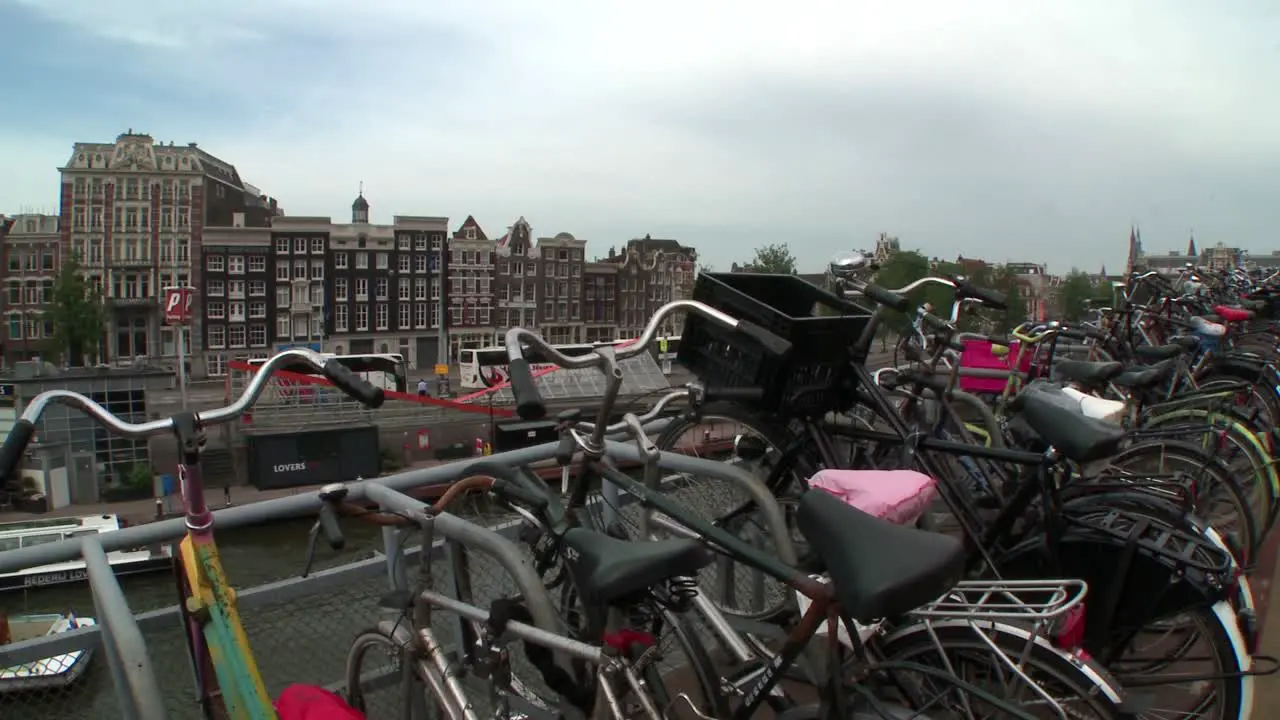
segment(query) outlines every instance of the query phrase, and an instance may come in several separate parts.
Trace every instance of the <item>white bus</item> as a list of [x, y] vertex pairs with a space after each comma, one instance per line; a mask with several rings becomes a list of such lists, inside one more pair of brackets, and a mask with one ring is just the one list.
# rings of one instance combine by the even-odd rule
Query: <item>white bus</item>
[[[337, 355], [330, 353], [321, 353], [325, 360], [336, 359], [358, 376], [388, 392], [408, 393], [407, 380], [407, 367], [403, 356], [399, 354], [379, 354]], [[308, 366], [285, 366], [283, 370], [300, 374], [323, 378]], [[248, 365], [255, 371], [268, 360], [259, 358], [249, 360]]]
[[[464, 349], [459, 352], [459, 367], [461, 388], [478, 390], [499, 385], [509, 380], [509, 362], [505, 347], [496, 346], [477, 349]], [[666, 337], [655, 340], [652, 346], [652, 352], [664, 373], [670, 374], [670, 365], [674, 360], [678, 349], [679, 337]], [[618, 345], [629, 341], [616, 340], [609, 343], [554, 345], [556, 349], [572, 357], [586, 354], [601, 344]], [[533, 372], [556, 367], [538, 354], [531, 352], [528, 358]]]

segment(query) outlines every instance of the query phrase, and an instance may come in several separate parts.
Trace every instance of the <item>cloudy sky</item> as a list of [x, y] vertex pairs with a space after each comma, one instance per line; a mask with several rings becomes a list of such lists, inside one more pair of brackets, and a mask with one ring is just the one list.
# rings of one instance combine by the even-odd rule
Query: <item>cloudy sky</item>
[[1192, 230], [1201, 246], [1219, 242], [1265, 252], [1280, 247], [1280, 4], [1272, 2], [929, 0], [920, 2], [701, 0], [643, 2], [479, 0], [0, 0], [0, 58], [7, 101], [0, 116], [0, 212], [57, 206], [57, 167], [69, 158], [72, 141], [109, 141], [130, 126], [164, 141], [194, 142], [237, 166], [243, 177], [279, 199], [289, 213], [344, 216], [361, 180], [378, 222], [397, 214], [448, 215], [455, 224], [471, 213], [495, 236], [522, 214], [541, 236], [569, 230], [597, 250], [645, 232], [694, 244], [714, 267], [750, 258], [753, 246], [784, 241], [810, 270], [841, 249], [870, 246], [882, 231], [932, 255], [1047, 262], [1056, 270], [1122, 266], [1130, 223], [1139, 222], [1148, 250], [1183, 249]]

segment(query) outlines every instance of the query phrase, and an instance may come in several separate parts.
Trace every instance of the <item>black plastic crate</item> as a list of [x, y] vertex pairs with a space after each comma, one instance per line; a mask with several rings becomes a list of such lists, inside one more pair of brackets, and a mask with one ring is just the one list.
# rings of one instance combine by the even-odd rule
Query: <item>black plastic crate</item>
[[691, 372], [715, 387], [764, 387], [766, 391], [760, 409], [779, 414], [806, 415], [845, 409], [851, 404], [852, 394], [847, 386], [852, 346], [869, 322], [872, 313], [798, 277], [791, 275], [743, 273], [700, 273], [692, 297], [734, 317], [757, 324], [792, 342], [792, 350], [786, 358], [773, 358], [751, 339], [724, 329], [696, 315], [689, 313], [684, 325], [677, 360]]

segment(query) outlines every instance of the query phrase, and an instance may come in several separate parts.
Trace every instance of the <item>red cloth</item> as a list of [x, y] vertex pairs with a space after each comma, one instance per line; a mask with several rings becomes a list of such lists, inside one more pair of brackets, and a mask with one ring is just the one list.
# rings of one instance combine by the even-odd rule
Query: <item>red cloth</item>
[[1252, 311], [1241, 308], [1237, 308], [1219, 305], [1214, 308], [1215, 313], [1219, 315], [1224, 321], [1229, 323], [1236, 322], [1243, 322], [1251, 319], [1255, 316]]
[[276, 708], [281, 720], [366, 720], [366, 716], [350, 706], [342, 697], [321, 687], [308, 685], [295, 684], [288, 687], [280, 696], [276, 703]]

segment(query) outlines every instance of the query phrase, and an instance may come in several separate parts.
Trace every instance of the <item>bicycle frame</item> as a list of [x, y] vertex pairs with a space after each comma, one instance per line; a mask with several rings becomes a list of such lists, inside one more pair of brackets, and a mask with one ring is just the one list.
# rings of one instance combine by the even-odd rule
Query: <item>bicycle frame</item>
[[[207, 716], [215, 717], [217, 705], [221, 704], [229, 718], [251, 720], [275, 720], [276, 712], [249, 644], [238, 610], [235, 592], [225, 576], [214, 536], [214, 520], [205, 500], [197, 447], [194, 454], [184, 456], [178, 468], [187, 532], [175, 557], [179, 569], [180, 589], [185, 595], [181, 608], [188, 627], [188, 639], [199, 698]], [[191, 447], [182, 441], [183, 430], [178, 429], [180, 447]]]

